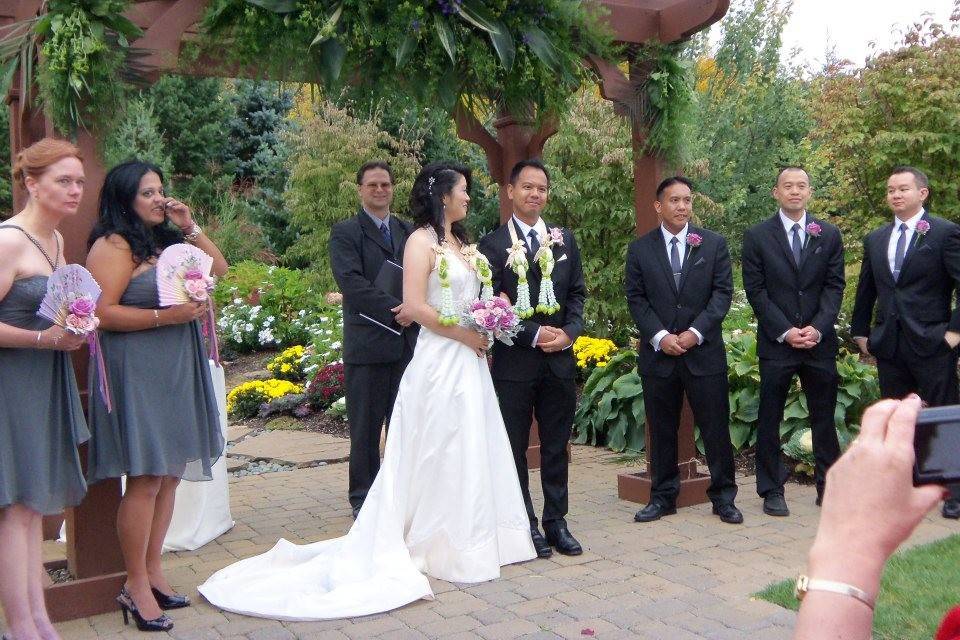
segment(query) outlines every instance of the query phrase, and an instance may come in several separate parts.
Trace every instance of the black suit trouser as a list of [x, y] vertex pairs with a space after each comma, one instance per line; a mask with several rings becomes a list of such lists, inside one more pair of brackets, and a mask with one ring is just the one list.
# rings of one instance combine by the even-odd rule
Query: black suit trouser
[[737, 491], [732, 447], [729, 430], [729, 403], [727, 373], [695, 377], [681, 359], [667, 377], [641, 376], [648, 426], [651, 430], [649, 459], [652, 478], [651, 503], [655, 502], [668, 507], [675, 505], [680, 486], [678, 462], [678, 435], [684, 394], [686, 394], [703, 441], [711, 479], [707, 494], [715, 505], [734, 502]]
[[801, 387], [806, 397], [812, 434], [815, 463], [815, 479], [819, 492], [823, 491], [827, 471], [841, 454], [835, 424], [835, 415], [839, 378], [835, 359], [808, 359], [797, 361], [761, 359], [759, 365], [761, 378], [756, 451], [757, 493], [763, 497], [770, 491], [782, 491], [789, 472], [782, 462], [780, 429], [787, 397], [795, 374], [799, 376]]
[[[880, 390], [882, 397], [900, 399], [911, 393], [916, 393], [931, 407], [960, 404], [960, 390], [957, 371], [958, 357], [958, 350], [954, 349], [935, 356], [923, 358], [914, 353], [904, 337], [898, 331], [897, 338], [897, 345], [894, 359], [877, 359]], [[960, 485], [954, 485], [949, 488], [954, 499], [960, 499]]]
[[535, 380], [521, 381], [495, 379], [494, 383], [515, 463], [523, 498], [531, 526], [538, 525], [530, 494], [526, 453], [528, 448], [532, 417], [536, 418], [539, 430], [541, 463], [540, 472], [544, 504], [542, 520], [545, 527], [555, 524], [565, 524], [565, 516], [568, 511], [568, 447], [576, 404], [576, 380], [556, 377], [545, 360], [539, 375]]
[[349, 483], [348, 497], [351, 506], [358, 507], [362, 504], [380, 468], [379, 446], [381, 431], [386, 420], [387, 424], [396, 398], [401, 377], [412, 355], [409, 345], [404, 347], [404, 358], [396, 362], [371, 364], [344, 364], [344, 377], [347, 414], [350, 433]]

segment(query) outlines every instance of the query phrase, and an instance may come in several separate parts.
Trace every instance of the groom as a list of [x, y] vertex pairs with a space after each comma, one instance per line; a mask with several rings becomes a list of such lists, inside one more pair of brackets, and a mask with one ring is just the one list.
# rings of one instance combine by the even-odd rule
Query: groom
[[[570, 230], [547, 224], [540, 216], [548, 201], [550, 182], [549, 172], [539, 160], [527, 160], [516, 163], [511, 172], [506, 192], [515, 212], [509, 221], [480, 240], [479, 248], [492, 264], [493, 290], [506, 295], [514, 305], [517, 301], [519, 274], [506, 264], [508, 252], [515, 244], [526, 256], [529, 267], [525, 268], [531, 306], [536, 307], [545, 277], [535, 257], [539, 248], [545, 244], [553, 257], [552, 281], [559, 310], [551, 313], [537, 312], [523, 322], [523, 329], [511, 346], [495, 341], [492, 351], [492, 376], [509, 438], [530, 523], [532, 540], [539, 558], [550, 557], [552, 546], [563, 555], [582, 554], [581, 544], [569, 533], [564, 517], [568, 509], [568, 465], [567, 444], [570, 437], [576, 403], [575, 362], [570, 346], [582, 331], [582, 315], [586, 292], [578, 249]], [[544, 498], [542, 525], [546, 536], [540, 532], [530, 496], [526, 455], [533, 415], [539, 424], [541, 463], [541, 481]]]

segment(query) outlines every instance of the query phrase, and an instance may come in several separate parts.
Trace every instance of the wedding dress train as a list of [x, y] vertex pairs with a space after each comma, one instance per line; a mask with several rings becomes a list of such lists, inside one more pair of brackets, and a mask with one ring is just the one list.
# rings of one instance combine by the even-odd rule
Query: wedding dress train
[[[281, 539], [270, 552], [238, 562], [212, 575], [198, 590], [214, 605], [236, 613], [287, 620], [314, 620], [360, 616], [394, 609], [421, 598], [433, 599], [427, 575], [452, 582], [475, 583], [499, 578], [501, 566], [536, 557], [511, 451], [486, 361], [463, 344], [422, 328], [412, 360], [402, 378], [390, 423], [383, 462], [355, 524], [345, 536], [300, 546]], [[454, 301], [471, 302], [480, 292], [477, 277], [459, 258], [451, 255], [449, 272]], [[440, 290], [436, 269], [428, 280], [428, 302], [438, 307]]]

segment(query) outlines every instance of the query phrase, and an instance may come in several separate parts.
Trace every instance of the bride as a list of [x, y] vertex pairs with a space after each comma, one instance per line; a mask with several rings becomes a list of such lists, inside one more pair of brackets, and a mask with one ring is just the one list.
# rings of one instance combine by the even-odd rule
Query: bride
[[404, 250], [403, 309], [421, 329], [412, 361], [403, 375], [390, 421], [383, 463], [354, 525], [344, 537], [299, 546], [282, 539], [267, 553], [238, 562], [212, 575], [198, 590], [214, 605], [236, 613], [287, 620], [315, 620], [360, 616], [394, 609], [421, 598], [434, 598], [426, 575], [452, 582], [471, 583], [498, 579], [501, 566], [535, 558], [513, 458], [485, 358], [486, 337], [464, 326], [441, 326], [438, 317], [442, 287], [437, 269], [438, 257], [444, 251], [448, 268], [446, 281], [455, 303], [470, 303], [478, 297], [481, 283], [466, 258], [467, 238], [461, 222], [467, 215], [469, 170], [444, 166], [425, 167], [414, 183], [410, 209], [417, 229], [408, 239]]

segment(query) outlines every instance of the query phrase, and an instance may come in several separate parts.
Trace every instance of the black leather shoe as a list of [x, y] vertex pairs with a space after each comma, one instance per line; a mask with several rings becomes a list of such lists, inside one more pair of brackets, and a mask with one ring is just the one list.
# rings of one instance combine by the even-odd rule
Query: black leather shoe
[[766, 515], [781, 517], [789, 516], [790, 512], [782, 492], [776, 491], [771, 491], [766, 494], [763, 499], [763, 511]]
[[582, 548], [580, 544], [572, 535], [565, 524], [551, 525], [544, 525], [544, 529], [548, 543], [556, 549], [559, 554], [573, 556], [582, 554]]
[[944, 501], [942, 512], [943, 517], [949, 519], [960, 519], [960, 500], [953, 498], [949, 498]]
[[534, 547], [538, 557], [541, 558], [549, 558], [552, 554], [552, 550], [550, 545], [544, 536], [536, 526], [531, 526], [531, 536]]
[[732, 503], [724, 503], [722, 504], [714, 504], [712, 512], [720, 517], [721, 521], [730, 524], [739, 524], [743, 523], [743, 516], [739, 509]]
[[652, 502], [636, 513], [634, 518], [635, 522], [650, 522], [658, 520], [664, 516], [676, 514], [676, 506], [668, 507], [657, 502]]
[[169, 610], [183, 608], [191, 606], [191, 603], [188, 597], [178, 594], [168, 595], [155, 588], [151, 587], [151, 590], [158, 604], [162, 610]]

